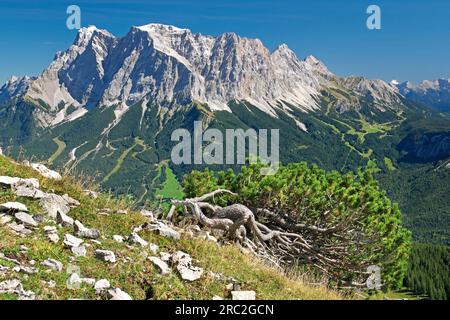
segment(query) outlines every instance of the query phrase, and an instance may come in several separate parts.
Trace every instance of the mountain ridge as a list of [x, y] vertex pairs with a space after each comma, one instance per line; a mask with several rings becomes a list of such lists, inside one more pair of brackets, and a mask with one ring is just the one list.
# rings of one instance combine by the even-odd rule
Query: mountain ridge
[[[194, 101], [207, 105], [213, 111], [231, 111], [228, 105], [230, 101], [245, 101], [276, 117], [275, 109], [295, 106], [304, 112], [318, 110], [321, 91], [336, 83], [363, 96], [371, 96], [380, 106], [396, 104], [402, 105], [395, 88], [380, 80], [374, 81], [355, 77], [341, 78], [331, 73], [325, 65], [312, 55], [301, 61], [285, 43], [270, 52], [260, 40], [241, 37], [234, 33], [225, 33], [216, 37], [203, 35], [172, 26], [157, 24], [150, 24], [131, 28], [126, 36], [119, 38], [106, 31], [92, 26], [80, 29], [73, 45], [65, 51], [56, 54], [55, 59], [39, 77], [20, 81], [15, 78], [7, 82], [0, 90], [0, 103], [12, 97], [10, 92], [19, 85], [22, 89], [21, 94], [36, 104], [42, 104], [52, 115], [40, 113], [36, 116], [43, 127], [54, 126], [66, 120], [71, 121], [82, 116], [90, 109], [97, 106], [120, 106], [121, 110], [143, 101], [156, 101], [161, 104], [173, 102], [183, 104]], [[74, 109], [73, 114], [68, 113], [68, 109]]]
[[397, 84], [397, 89], [398, 87], [400, 93], [412, 101], [433, 107], [441, 111], [450, 112], [450, 79], [440, 78], [435, 80], [425, 80], [421, 82], [415, 86], [410, 82], [405, 82]]

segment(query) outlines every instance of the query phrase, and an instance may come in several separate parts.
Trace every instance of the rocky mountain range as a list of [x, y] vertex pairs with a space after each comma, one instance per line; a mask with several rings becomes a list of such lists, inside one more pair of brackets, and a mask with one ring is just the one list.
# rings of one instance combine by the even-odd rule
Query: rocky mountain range
[[[448, 80], [425, 82], [419, 85], [388, 83], [356, 76], [342, 77], [334, 74], [313, 55], [300, 60], [287, 45], [281, 45], [272, 52], [257, 39], [244, 38], [232, 33], [208, 36], [167, 25], [151, 24], [132, 28], [124, 37], [117, 37], [93, 26], [80, 29], [75, 41], [66, 51], [57, 53], [49, 67], [36, 77], [12, 77], [0, 90], [0, 145], [5, 153], [15, 156], [34, 157], [64, 172], [81, 172], [93, 176], [105, 188], [121, 194], [132, 194], [137, 202], [151, 201], [160, 196], [176, 196], [183, 173], [204, 167], [176, 166], [170, 163], [170, 153], [174, 144], [170, 138], [173, 130], [183, 128], [192, 129], [194, 121], [202, 121], [203, 126], [223, 130], [230, 128], [280, 129], [281, 162], [307, 161], [327, 170], [348, 171], [372, 163], [376, 164], [380, 181], [393, 199], [399, 203], [409, 225], [415, 228], [417, 238], [439, 242], [448, 241], [448, 226], [450, 205], [448, 180], [450, 176], [448, 145], [450, 134], [450, 117], [443, 112], [448, 93]], [[420, 186], [428, 186], [423, 191], [425, 195], [437, 188], [432, 197], [411, 198]], [[217, 165], [214, 170], [227, 169]]]
[[[93, 26], [81, 29], [73, 45], [67, 51], [57, 53], [54, 60], [38, 78], [12, 77], [0, 90], [0, 103], [22, 96], [43, 109], [36, 112], [36, 118], [43, 127], [54, 126], [66, 121], [72, 121], [86, 114], [89, 108], [114, 106], [118, 115], [139, 102], [155, 102], [161, 104], [186, 104], [194, 101], [206, 105], [213, 111], [229, 110], [229, 101], [244, 101], [275, 117], [275, 109], [284, 109], [288, 113], [291, 106], [307, 111], [318, 109], [322, 89], [342, 87], [363, 96], [369, 96], [375, 103], [385, 107], [402, 104], [394, 87], [380, 80], [372, 81], [360, 77], [340, 78], [331, 73], [324, 64], [311, 55], [302, 61], [285, 45], [281, 45], [271, 53], [260, 40], [243, 38], [233, 33], [226, 33], [216, 37], [194, 34], [189, 30], [165, 25], [151, 24], [132, 28], [126, 36], [120, 38]], [[344, 106], [350, 104], [343, 96], [339, 98]]]
[[416, 86], [409, 82], [406, 82], [398, 84], [397, 85], [399, 92], [407, 98], [415, 102], [434, 107], [440, 110], [448, 112], [450, 111], [450, 79], [439, 79], [432, 81], [426, 80], [420, 83]]

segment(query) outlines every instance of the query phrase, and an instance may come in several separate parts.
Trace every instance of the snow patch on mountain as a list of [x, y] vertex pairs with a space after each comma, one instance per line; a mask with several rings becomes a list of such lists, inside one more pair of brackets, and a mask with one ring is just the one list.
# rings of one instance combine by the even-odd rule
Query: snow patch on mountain
[[432, 107], [437, 108], [438, 110], [450, 112], [450, 79], [438, 79], [433, 81], [427, 80], [423, 81], [416, 86], [410, 82], [406, 82], [398, 84], [397, 87], [400, 93], [408, 99], [414, 102], [426, 105]]

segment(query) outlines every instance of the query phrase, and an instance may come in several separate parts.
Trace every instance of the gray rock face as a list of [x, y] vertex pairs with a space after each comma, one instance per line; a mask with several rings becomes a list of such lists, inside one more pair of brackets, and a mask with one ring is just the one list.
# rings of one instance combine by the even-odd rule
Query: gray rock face
[[46, 196], [46, 193], [36, 188], [32, 187], [33, 188], [22, 186], [20, 186], [16, 188], [14, 192], [19, 197], [24, 197], [36, 199], [41, 199]]
[[116, 262], [116, 258], [115, 254], [111, 251], [107, 250], [95, 250], [95, 256], [99, 259], [106, 262], [114, 263]]
[[23, 95], [26, 91], [29, 85], [34, 79], [26, 76], [22, 77], [12, 76], [0, 90], [0, 103], [13, 99], [17, 98]]
[[23, 204], [18, 202], [6, 202], [8, 203], [0, 204], [0, 212], [3, 212], [11, 214], [19, 212], [29, 212], [28, 208]]
[[10, 294], [14, 294], [18, 295], [20, 301], [21, 300], [34, 300], [35, 298], [35, 293], [31, 291], [28, 291], [24, 290], [23, 286], [20, 280], [16, 279], [12, 279], [10, 280], [6, 280], [2, 282], [0, 282], [0, 294], [4, 294], [5, 293]]
[[90, 239], [97, 239], [100, 237], [100, 233], [98, 230], [94, 229], [90, 229], [85, 227], [80, 221], [76, 220], [74, 223], [74, 227], [76, 234], [76, 236], [83, 238]]
[[402, 140], [398, 146], [398, 149], [403, 152], [407, 152], [406, 158], [425, 162], [441, 160], [447, 160], [450, 156], [450, 132], [414, 132], [409, 134]]
[[430, 106], [442, 111], [450, 111], [450, 79], [442, 79], [431, 80], [426, 80], [420, 83], [416, 86], [409, 82], [400, 83], [396, 85], [400, 93], [410, 100], [415, 102]]
[[63, 265], [61, 262], [54, 259], [46, 259], [48, 260], [44, 260], [41, 264], [43, 266], [49, 267], [51, 269], [58, 271], [62, 271], [63, 267]]
[[101, 279], [95, 283], [94, 288], [97, 294], [99, 294], [103, 292], [104, 291], [108, 290], [111, 286], [109, 281], [105, 279]]
[[56, 218], [57, 223], [60, 224], [65, 227], [70, 227], [74, 226], [74, 221], [72, 218], [65, 214], [61, 212], [57, 211]]
[[27, 236], [31, 234], [32, 232], [32, 231], [28, 229], [22, 224], [17, 224], [14, 222], [8, 224], [8, 227], [17, 234], [21, 236]]
[[154, 223], [150, 223], [145, 226], [149, 230], [157, 232], [159, 235], [170, 238], [179, 239], [180, 239], [180, 233], [172, 228], [160, 221], [155, 221]]
[[15, 218], [21, 223], [28, 226], [37, 227], [38, 225], [38, 223], [34, 220], [32, 216], [24, 212], [18, 212], [16, 213], [15, 214]]
[[[72, 104], [77, 110], [65, 117], [74, 117], [74, 113], [83, 114], [83, 106], [93, 106], [99, 103], [108, 106], [122, 102], [130, 106], [142, 100], [151, 100], [157, 102], [172, 101], [176, 99], [194, 100], [208, 105], [214, 110], [229, 110], [227, 103], [235, 99], [251, 102], [265, 112], [273, 113], [272, 105], [285, 102], [300, 106], [309, 111], [317, 106], [314, 97], [320, 93], [320, 82], [327, 70], [315, 71], [318, 65], [312, 65], [310, 61], [300, 61], [286, 45], [281, 46], [272, 53], [257, 39], [242, 38], [232, 33], [226, 33], [217, 37], [194, 34], [190, 30], [156, 24], [152, 24], [139, 27], [133, 27], [124, 38], [116, 38], [106, 31], [90, 27], [80, 29], [78, 36], [73, 45], [66, 51], [58, 55], [48, 69], [37, 79], [28, 83], [25, 95], [37, 100], [43, 100], [55, 112], [62, 101], [65, 106]], [[55, 125], [65, 120], [57, 116], [41, 115], [42, 125]], [[8, 85], [8, 89], [17, 84], [17, 80]], [[97, 67], [87, 69], [87, 65]]]
[[71, 248], [74, 247], [79, 247], [83, 242], [83, 240], [76, 237], [70, 234], [65, 234], [64, 239], [64, 244], [69, 247]]
[[136, 233], [132, 233], [128, 238], [128, 242], [132, 244], [136, 244], [142, 247], [144, 247], [148, 246], [148, 242], [143, 239]]
[[[398, 93], [398, 89], [381, 80], [371, 80], [361, 77], [350, 76], [343, 79], [341, 83], [346, 88], [354, 92], [359, 94], [364, 97], [368, 97], [370, 96], [373, 101], [375, 107], [376, 107], [380, 110], [391, 109], [400, 106], [404, 106]], [[353, 106], [346, 106], [348, 107], [343, 109], [349, 109]]]
[[190, 281], [194, 281], [200, 279], [203, 273], [203, 269], [192, 265], [192, 258], [188, 254], [181, 251], [178, 251], [171, 256], [171, 260], [174, 265], [176, 265], [176, 268], [180, 275], [183, 280]]
[[49, 216], [55, 219], [57, 218], [57, 214], [58, 212], [65, 215], [70, 211], [70, 207], [68, 202], [61, 196], [54, 194], [48, 194], [43, 198], [41, 199], [40, 203], [43, 208], [47, 213]]
[[[10, 99], [17, 95], [43, 102], [50, 107], [48, 112], [38, 108], [32, 114], [41, 127], [51, 127], [80, 118], [95, 106], [115, 108], [116, 125], [131, 106], [141, 103], [145, 110], [152, 105], [171, 106], [198, 102], [214, 111], [232, 111], [228, 103], [236, 101], [252, 104], [273, 117], [282, 112], [294, 119], [302, 130], [307, 131], [306, 126], [292, 113], [291, 105], [305, 112], [318, 110], [322, 91], [328, 88], [338, 89], [349, 88], [360, 98], [369, 98], [378, 109], [388, 108], [392, 105], [403, 105], [397, 88], [379, 80], [374, 81], [356, 77], [340, 78], [331, 73], [323, 63], [311, 56], [301, 61], [286, 45], [281, 45], [271, 53], [258, 39], [243, 38], [231, 32], [216, 36], [207, 36], [172, 26], [155, 24], [133, 27], [125, 37], [118, 38], [108, 32], [92, 26], [80, 29], [76, 40], [66, 51], [58, 53], [48, 68], [36, 79], [25, 79], [13, 78], [0, 89], [0, 101]], [[340, 95], [344, 101], [340, 105], [343, 109], [352, 107], [352, 100]]]
[[71, 250], [73, 254], [77, 257], [85, 257], [87, 255], [87, 251], [85, 246], [81, 245], [77, 247], [71, 247]]
[[0, 176], [0, 187], [7, 188], [11, 188], [15, 189], [19, 187], [23, 187], [39, 189], [40, 185], [38, 180], [33, 178], [31, 179], [25, 179], [21, 178], [4, 176]]
[[166, 262], [162, 261], [160, 258], [156, 257], [149, 257], [148, 259], [157, 267], [159, 272], [164, 275], [170, 273], [171, 270]]
[[37, 163], [30, 163], [28, 162], [25, 164], [29, 166], [39, 173], [44, 177], [49, 179], [60, 180], [62, 179], [62, 177], [59, 173], [48, 168], [45, 165]]
[[111, 301], [112, 300], [133, 300], [130, 295], [118, 288], [114, 288], [116, 289], [112, 289], [108, 290], [108, 295]]

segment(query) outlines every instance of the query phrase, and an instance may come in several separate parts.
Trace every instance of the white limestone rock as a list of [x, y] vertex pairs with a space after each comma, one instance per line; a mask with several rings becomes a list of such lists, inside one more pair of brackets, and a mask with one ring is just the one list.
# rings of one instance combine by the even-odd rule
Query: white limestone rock
[[118, 288], [114, 288], [116, 289], [112, 289], [108, 290], [108, 295], [111, 301], [112, 300], [133, 300], [131, 296], [125, 292]]
[[15, 177], [4, 176], [0, 176], [0, 187], [6, 188], [10, 188], [15, 189], [19, 187], [22, 187], [39, 189], [40, 185], [38, 180], [33, 178], [27, 179]]
[[180, 233], [167, 225], [164, 223], [160, 221], [155, 221], [155, 222], [147, 224], [146, 227], [148, 230], [156, 232], [160, 235], [168, 238], [179, 239], [180, 239]]
[[98, 280], [94, 285], [94, 288], [97, 294], [99, 294], [109, 289], [111, 286], [109, 281], [105, 279], [100, 279], [102, 280]]
[[87, 254], [87, 250], [85, 246], [81, 245], [76, 247], [71, 247], [71, 250], [75, 257], [85, 257]]
[[27, 213], [23, 212], [18, 212], [13, 216], [21, 223], [22, 223], [27, 226], [36, 227], [38, 226], [38, 223], [34, 220], [32, 216]]
[[35, 199], [41, 199], [45, 197], [46, 195], [47, 194], [39, 189], [33, 187], [19, 186], [15, 189], [14, 193], [19, 197], [23, 197]]
[[24, 163], [29, 166], [33, 169], [39, 173], [44, 177], [49, 179], [60, 180], [62, 179], [62, 176], [57, 172], [46, 167], [45, 165], [37, 163]]
[[100, 232], [96, 229], [90, 229], [85, 227], [80, 221], [76, 220], [73, 225], [74, 225], [75, 232], [76, 236], [83, 238], [90, 239], [96, 239], [100, 238]]
[[44, 266], [48, 267], [53, 270], [58, 271], [62, 271], [63, 267], [63, 265], [60, 261], [53, 259], [48, 259], [41, 262], [42, 267], [43, 266]]
[[57, 223], [65, 227], [72, 227], [74, 226], [74, 222], [73, 218], [72, 218], [67, 215], [63, 213], [58, 211], [56, 215], [56, 219]]
[[124, 237], [120, 235], [113, 235], [113, 237], [112, 237], [115, 242], [122, 243], [124, 242]]
[[12, 213], [21, 212], [29, 212], [29, 211], [26, 205], [23, 204], [18, 202], [8, 202], [6, 203], [0, 204], [0, 212], [12, 214]]
[[95, 256], [99, 259], [103, 261], [111, 263], [115, 263], [116, 261], [116, 257], [114, 253], [114, 252], [107, 250], [101, 250], [97, 249], [99, 250], [95, 250]]
[[131, 244], [136, 244], [142, 247], [144, 247], [148, 246], [148, 242], [143, 239], [136, 233], [132, 233], [128, 238], [128, 242]]
[[172, 271], [171, 270], [166, 262], [162, 261], [160, 258], [151, 256], [152, 257], [148, 257], [148, 258], [157, 268], [160, 273], [164, 275], [167, 274], [168, 274]]
[[172, 255], [171, 258], [172, 263], [174, 264], [182, 279], [188, 281], [195, 281], [201, 278], [204, 272], [202, 268], [198, 267], [192, 265], [192, 258], [188, 254], [181, 251], [178, 251]]
[[57, 216], [58, 212], [62, 214], [67, 215], [70, 210], [70, 207], [68, 202], [61, 196], [54, 194], [48, 194], [40, 200], [40, 203], [42, 207], [49, 216], [55, 219], [57, 218]]
[[64, 239], [64, 243], [67, 247], [71, 248], [74, 247], [79, 247], [83, 242], [83, 240], [76, 237], [70, 234], [65, 234]]

